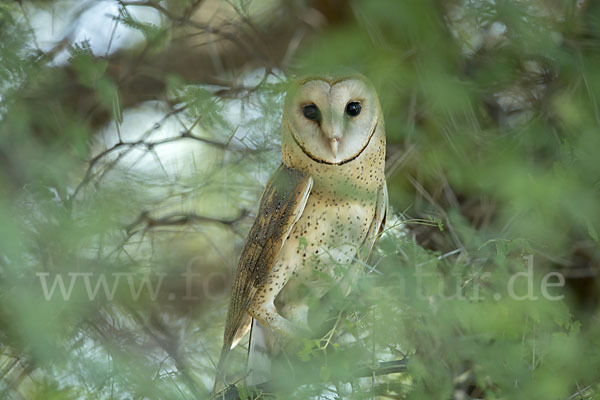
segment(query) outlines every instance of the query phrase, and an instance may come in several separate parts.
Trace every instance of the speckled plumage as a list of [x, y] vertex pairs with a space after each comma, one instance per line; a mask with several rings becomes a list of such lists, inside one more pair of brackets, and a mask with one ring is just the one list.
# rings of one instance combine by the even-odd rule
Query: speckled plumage
[[[308, 298], [322, 298], [335, 285], [342, 285], [346, 294], [362, 267], [355, 259], [366, 261], [375, 242], [384, 225], [387, 206], [387, 195], [384, 172], [385, 158], [385, 134], [382, 114], [374, 89], [363, 76], [311, 77], [300, 80], [291, 88], [286, 99], [282, 127], [282, 165], [268, 184], [256, 219], [243, 250], [235, 277], [224, 336], [224, 344], [218, 368], [217, 381], [224, 380], [223, 371], [228, 353], [253, 325], [248, 369], [256, 369], [253, 352], [273, 350], [275, 339], [280, 344], [292, 335], [307, 331]], [[308, 120], [304, 108], [308, 105], [318, 107], [318, 119]], [[351, 102], [360, 104], [360, 115], [352, 116], [347, 111]], [[253, 378], [250, 370], [250, 384], [266, 377]]]

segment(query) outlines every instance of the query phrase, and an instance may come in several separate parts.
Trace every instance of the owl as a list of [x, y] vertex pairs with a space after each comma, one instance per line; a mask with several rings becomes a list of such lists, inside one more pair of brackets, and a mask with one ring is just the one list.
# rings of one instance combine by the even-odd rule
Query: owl
[[320, 299], [335, 285], [347, 293], [360, 272], [385, 224], [388, 203], [384, 171], [386, 142], [382, 111], [374, 88], [363, 75], [335, 76], [318, 76], [301, 78], [292, 85], [286, 96], [282, 121], [282, 164], [269, 181], [260, 202], [258, 214], [245, 242], [234, 279], [224, 334], [224, 342], [217, 369], [215, 389], [226, 381], [224, 370], [229, 351], [251, 330], [249, 349], [247, 384], [253, 385], [266, 381], [269, 376], [269, 358], [294, 336], [311, 333], [308, 327], [308, 299]]

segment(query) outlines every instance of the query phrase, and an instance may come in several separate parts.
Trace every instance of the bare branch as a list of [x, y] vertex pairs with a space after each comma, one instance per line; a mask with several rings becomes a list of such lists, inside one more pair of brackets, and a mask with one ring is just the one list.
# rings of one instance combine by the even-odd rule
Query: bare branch
[[235, 224], [248, 216], [248, 211], [243, 210], [239, 215], [231, 219], [224, 219], [213, 217], [202, 216], [195, 214], [172, 214], [158, 218], [151, 217], [147, 211], [141, 213], [135, 221], [127, 226], [126, 231], [131, 235], [136, 232], [140, 224], [145, 224], [146, 228], [150, 228], [162, 226], [177, 226], [196, 223], [216, 223], [230, 226]]

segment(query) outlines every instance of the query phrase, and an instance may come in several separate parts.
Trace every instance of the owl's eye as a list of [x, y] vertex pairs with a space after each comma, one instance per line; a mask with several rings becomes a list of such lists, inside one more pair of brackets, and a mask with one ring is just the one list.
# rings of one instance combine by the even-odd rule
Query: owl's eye
[[305, 117], [310, 120], [315, 121], [316, 121], [320, 120], [320, 116], [321, 116], [320, 112], [317, 106], [313, 104], [309, 104], [304, 106], [302, 110]]
[[358, 102], [349, 102], [346, 107], [346, 114], [350, 116], [351, 117], [355, 117], [359, 115], [361, 111], [362, 108], [360, 103]]

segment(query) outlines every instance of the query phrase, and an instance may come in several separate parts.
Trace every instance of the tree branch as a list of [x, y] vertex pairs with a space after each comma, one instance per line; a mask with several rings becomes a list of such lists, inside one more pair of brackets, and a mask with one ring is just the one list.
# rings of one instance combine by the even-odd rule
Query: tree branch
[[128, 225], [126, 229], [130, 236], [137, 231], [137, 229], [141, 224], [145, 224], [146, 228], [149, 228], [163, 226], [177, 226], [195, 223], [215, 223], [230, 226], [235, 224], [248, 216], [248, 211], [243, 210], [239, 215], [231, 219], [225, 219], [203, 216], [195, 214], [173, 214], [158, 218], [151, 217], [147, 211], [142, 212], [135, 221]]
[[[378, 376], [406, 372], [408, 360], [407, 358], [402, 358], [404, 359], [384, 362], [379, 362], [378, 366], [374, 368], [367, 366], [363, 366], [356, 369], [355, 373], [350, 376], [334, 376], [328, 381], [346, 380], [350, 378], [357, 378]], [[272, 381], [269, 381], [254, 387], [256, 394], [244, 398], [255, 399], [267, 397], [272, 397], [268, 393], [276, 392], [273, 389], [280, 386]], [[232, 384], [212, 398], [215, 400], [237, 400], [242, 398], [236, 385]], [[295, 383], [299, 385], [317, 382], [321, 381], [318, 374], [319, 368], [312, 368], [315, 372], [306, 379]]]

